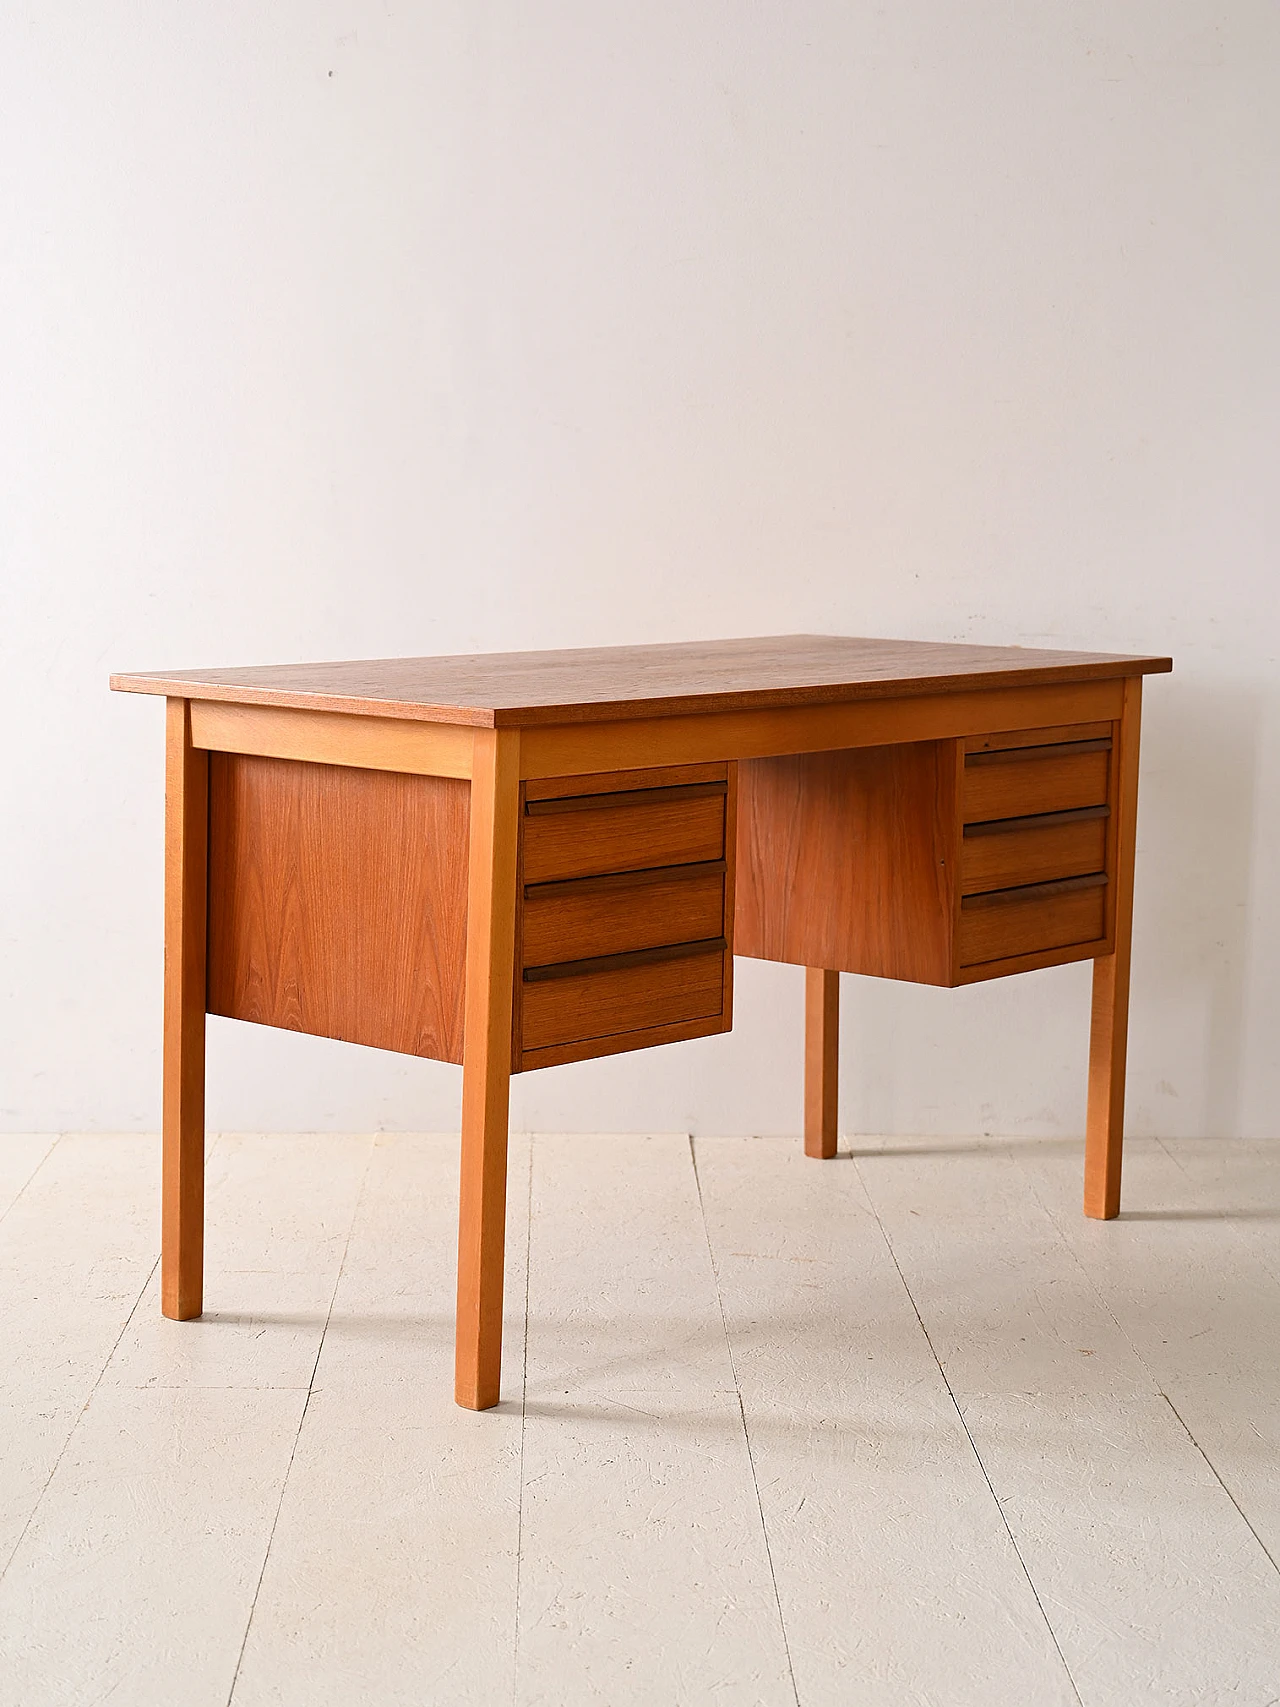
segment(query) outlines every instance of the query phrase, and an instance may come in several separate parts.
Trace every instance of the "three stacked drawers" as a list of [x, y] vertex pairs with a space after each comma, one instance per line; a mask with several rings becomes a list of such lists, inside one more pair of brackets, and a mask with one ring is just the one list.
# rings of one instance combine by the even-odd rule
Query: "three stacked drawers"
[[1106, 937], [1113, 726], [1108, 722], [969, 738], [966, 742], [961, 790], [962, 822], [958, 963], [963, 968], [1099, 941]]
[[730, 1029], [731, 1005], [734, 808], [732, 766], [720, 764], [527, 782], [522, 798], [514, 1066], [525, 1069]]

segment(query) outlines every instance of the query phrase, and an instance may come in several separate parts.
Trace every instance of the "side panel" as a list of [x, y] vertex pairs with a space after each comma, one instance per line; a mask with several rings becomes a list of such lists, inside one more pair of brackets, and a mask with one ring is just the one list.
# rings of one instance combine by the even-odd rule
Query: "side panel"
[[734, 951], [745, 956], [941, 985], [952, 983], [952, 947], [957, 830], [955, 742], [933, 741], [743, 761], [739, 765], [737, 901]]
[[215, 1014], [456, 1063], [462, 1061], [470, 785], [462, 780], [218, 752], [210, 753], [209, 918], [207, 1008]]

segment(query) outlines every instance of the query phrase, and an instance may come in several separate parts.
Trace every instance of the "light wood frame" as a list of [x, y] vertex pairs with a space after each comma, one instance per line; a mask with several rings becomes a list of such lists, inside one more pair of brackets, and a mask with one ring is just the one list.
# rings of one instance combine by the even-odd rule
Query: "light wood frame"
[[163, 1085], [162, 1098], [162, 1226], [161, 1305], [164, 1316], [182, 1321], [202, 1314], [205, 1162], [205, 1056], [208, 803], [208, 753], [193, 744], [189, 702], [178, 699], [167, 700], [166, 736]]
[[1113, 737], [1112, 766], [1113, 806], [1110, 823], [1112, 873], [1109, 902], [1112, 951], [1094, 959], [1091, 1016], [1085, 1167], [1084, 1212], [1090, 1218], [1109, 1219], [1118, 1216], [1120, 1205], [1136, 836], [1142, 678], [1136, 676], [1125, 679], [1123, 707]]

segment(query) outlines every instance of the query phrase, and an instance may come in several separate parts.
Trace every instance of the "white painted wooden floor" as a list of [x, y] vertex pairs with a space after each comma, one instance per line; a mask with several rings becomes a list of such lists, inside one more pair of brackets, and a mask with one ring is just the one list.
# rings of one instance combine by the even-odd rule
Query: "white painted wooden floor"
[[1280, 1688], [1280, 1144], [1131, 1143], [1123, 1219], [1103, 1226], [1080, 1217], [1080, 1146], [1066, 1142], [859, 1141], [857, 1155], [809, 1163], [794, 1140], [544, 1137], [513, 1144], [504, 1405], [477, 1417], [450, 1402], [456, 1140], [436, 1137], [222, 1137], [210, 1151], [208, 1313], [198, 1324], [158, 1316], [154, 1138], [0, 1138], [0, 1701], [7, 1707], [193, 1707], [715, 1704], [1267, 1707]]

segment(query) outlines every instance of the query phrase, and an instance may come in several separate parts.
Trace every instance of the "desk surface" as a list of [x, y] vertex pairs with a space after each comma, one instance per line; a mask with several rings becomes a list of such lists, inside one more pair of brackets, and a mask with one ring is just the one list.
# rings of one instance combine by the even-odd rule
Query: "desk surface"
[[285, 665], [112, 675], [111, 686], [119, 690], [490, 727], [526, 726], [843, 702], [982, 687], [1001, 688], [1075, 683], [1171, 670], [1171, 658], [816, 635], [796, 635], [689, 643]]

